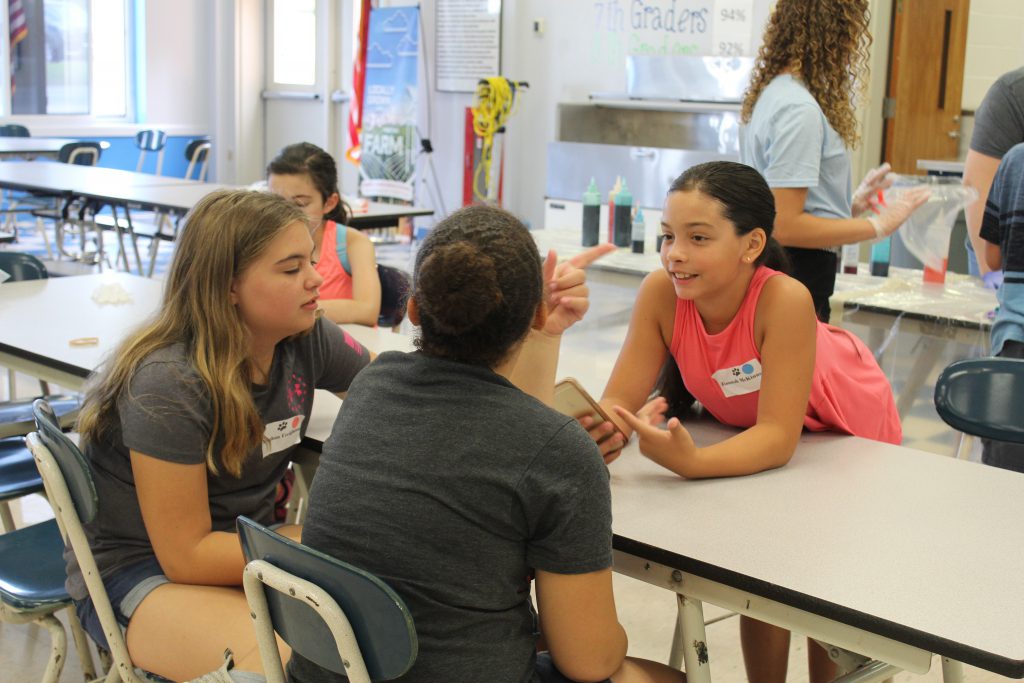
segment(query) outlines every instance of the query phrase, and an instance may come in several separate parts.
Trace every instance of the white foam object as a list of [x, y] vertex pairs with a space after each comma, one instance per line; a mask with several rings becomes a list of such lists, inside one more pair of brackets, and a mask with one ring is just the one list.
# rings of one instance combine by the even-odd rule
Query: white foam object
[[117, 305], [133, 303], [133, 299], [129, 292], [117, 283], [99, 285], [93, 292], [91, 297], [94, 302], [100, 305], [110, 304]]

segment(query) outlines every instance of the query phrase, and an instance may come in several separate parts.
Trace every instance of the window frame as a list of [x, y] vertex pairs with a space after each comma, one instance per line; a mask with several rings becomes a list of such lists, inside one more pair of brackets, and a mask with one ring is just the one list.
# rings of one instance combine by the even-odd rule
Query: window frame
[[[34, 134], [37, 130], [46, 134], [53, 134], [53, 129], [59, 130], [91, 128], [109, 128], [124, 125], [135, 125], [138, 121], [138, 88], [137, 75], [140, 69], [140, 57], [144, 52], [144, 36], [139, 36], [140, 18], [144, 21], [144, 9], [139, 6], [146, 0], [120, 0], [124, 3], [126, 29], [124, 33], [125, 39], [125, 113], [121, 115], [75, 114], [12, 114], [10, 37], [8, 12], [0, 11], [0, 82], [0, 115], [5, 122], [25, 124]], [[90, 109], [92, 105], [92, 82], [89, 88]], [[91, 72], [93, 59], [90, 51], [89, 66]]]

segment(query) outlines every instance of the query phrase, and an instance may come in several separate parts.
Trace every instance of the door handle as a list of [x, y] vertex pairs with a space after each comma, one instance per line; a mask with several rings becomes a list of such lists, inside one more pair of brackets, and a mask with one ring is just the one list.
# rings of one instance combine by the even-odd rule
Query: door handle
[[948, 137], [953, 139], [957, 139], [961, 137], [961, 133], [958, 131], [948, 131], [947, 133]]
[[264, 100], [270, 100], [274, 99], [279, 100], [321, 100], [321, 95], [317, 93], [298, 91], [272, 90], [263, 90], [261, 95]]

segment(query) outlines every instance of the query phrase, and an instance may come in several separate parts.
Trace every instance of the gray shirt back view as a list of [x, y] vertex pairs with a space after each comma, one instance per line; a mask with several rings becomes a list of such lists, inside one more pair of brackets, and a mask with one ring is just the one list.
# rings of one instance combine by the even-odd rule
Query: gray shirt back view
[[[595, 444], [577, 422], [541, 404], [489, 369], [431, 358], [419, 353], [384, 353], [354, 381], [324, 451], [310, 494], [309, 514], [303, 532], [303, 543], [377, 575], [404, 599], [412, 614], [419, 640], [418, 660], [400, 681], [478, 681], [519, 683], [533, 680], [536, 626], [529, 595], [532, 569], [568, 574], [592, 572], [612, 566], [609, 476]], [[342, 679], [295, 655], [288, 669], [292, 679], [309, 683]]]
[[1003, 75], [990, 87], [975, 114], [975, 123], [970, 144], [971, 149], [987, 156], [1000, 159], [1015, 145], [1024, 141], [1024, 66]]

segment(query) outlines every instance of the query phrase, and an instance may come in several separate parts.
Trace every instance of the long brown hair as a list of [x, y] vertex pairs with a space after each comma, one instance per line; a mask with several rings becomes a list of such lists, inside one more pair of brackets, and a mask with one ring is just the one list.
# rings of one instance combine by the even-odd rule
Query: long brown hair
[[245, 457], [262, 439], [263, 425], [251, 395], [252, 362], [250, 356], [250, 336], [228, 294], [234, 280], [256, 260], [282, 230], [296, 221], [306, 223], [305, 215], [293, 204], [271, 193], [240, 190], [221, 190], [206, 196], [192, 210], [180, 235], [164, 290], [161, 308], [154, 317], [119, 346], [110, 364], [88, 389], [77, 426], [84, 441], [98, 443], [113, 433], [119, 399], [130, 397], [130, 384], [141, 363], [153, 352], [176, 343], [184, 343], [187, 363], [198, 373], [209, 395], [212, 408], [211, 436], [206, 448], [206, 467], [216, 475], [221, 464], [229, 473], [239, 477]]
[[749, 124], [755, 105], [763, 90], [776, 76], [788, 70], [801, 81], [820, 106], [829, 123], [850, 149], [858, 145], [859, 137], [854, 111], [853, 95], [865, 93], [868, 75], [868, 48], [870, 44], [868, 0], [779, 0], [768, 22], [742, 106], [741, 121]]

